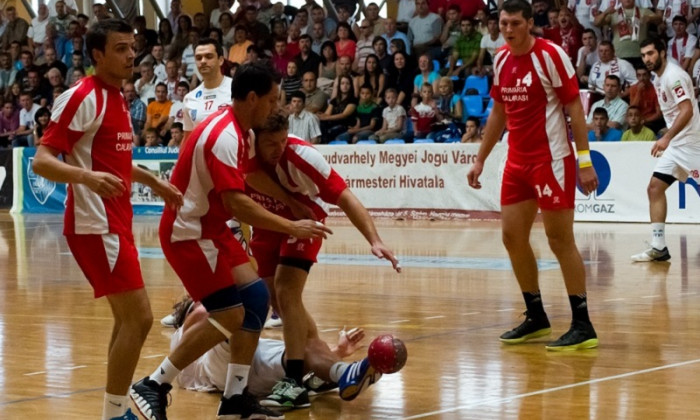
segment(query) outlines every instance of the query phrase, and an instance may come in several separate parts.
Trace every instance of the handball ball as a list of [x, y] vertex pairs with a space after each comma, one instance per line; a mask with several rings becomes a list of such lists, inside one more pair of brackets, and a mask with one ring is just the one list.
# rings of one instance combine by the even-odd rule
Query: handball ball
[[382, 335], [375, 338], [370, 344], [368, 350], [368, 356], [371, 366], [376, 370], [384, 374], [389, 374], [397, 372], [404, 366], [407, 360], [407, 350], [404, 344], [401, 340], [390, 335]]

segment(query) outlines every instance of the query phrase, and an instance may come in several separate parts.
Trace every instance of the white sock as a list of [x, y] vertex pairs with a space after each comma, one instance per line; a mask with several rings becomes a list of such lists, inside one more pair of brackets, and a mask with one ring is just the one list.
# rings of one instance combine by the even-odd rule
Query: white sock
[[352, 364], [345, 362], [339, 361], [332, 365], [329, 374], [330, 379], [334, 382], [338, 383], [342, 375], [345, 371]]
[[659, 250], [663, 250], [666, 246], [665, 239], [665, 223], [651, 223], [652, 231], [652, 237], [651, 246]]
[[122, 417], [126, 412], [129, 406], [128, 403], [128, 397], [126, 396], [115, 395], [106, 393], [104, 395], [103, 411], [102, 420], [110, 420], [116, 417]]
[[244, 365], [229, 363], [227, 371], [227, 377], [223, 395], [225, 398], [229, 398], [234, 395], [242, 394], [247, 384], [247, 380], [250, 368], [250, 365]]
[[168, 383], [168, 384], [172, 383], [177, 376], [181, 371], [175, 367], [167, 357], [166, 357], [158, 368], [150, 375], [150, 379], [155, 381], [159, 384]]

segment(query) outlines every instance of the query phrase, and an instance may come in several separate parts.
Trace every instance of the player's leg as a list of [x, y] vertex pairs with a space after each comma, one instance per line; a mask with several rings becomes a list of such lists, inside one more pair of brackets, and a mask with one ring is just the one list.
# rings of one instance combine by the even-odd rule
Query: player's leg
[[670, 254], [666, 245], [665, 238], [665, 222], [667, 214], [667, 208], [666, 191], [676, 180], [672, 175], [654, 171], [650, 180], [647, 191], [649, 202], [649, 208], [652, 233], [650, 248], [638, 254], [632, 255], [631, 259], [636, 262], [666, 261], [670, 259]]

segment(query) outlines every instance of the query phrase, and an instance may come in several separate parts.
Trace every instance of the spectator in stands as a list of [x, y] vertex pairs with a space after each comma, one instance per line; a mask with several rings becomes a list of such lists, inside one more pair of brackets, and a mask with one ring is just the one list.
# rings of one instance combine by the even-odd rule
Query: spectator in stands
[[146, 17], [139, 15], [134, 18], [133, 26], [136, 33], [141, 34], [145, 37], [148, 48], [155, 46], [154, 45], [158, 44], [158, 33], [154, 30], [147, 27]]
[[51, 102], [50, 104], [46, 106], [49, 110], [51, 110], [53, 106], [53, 104], [61, 94], [65, 92], [66, 90], [65, 86], [59, 85], [60, 86], [56, 86], [52, 89], [47, 89], [48, 94], [49, 92], [49, 97], [51, 98]]
[[440, 37], [441, 51], [439, 57], [435, 57], [441, 62], [443, 62], [445, 58], [449, 57], [457, 40], [461, 35], [461, 14], [459, 6], [455, 4], [452, 4], [448, 6], [446, 14], [446, 20], [441, 33]]
[[153, 71], [153, 63], [149, 60], [145, 60], [139, 65], [141, 77], [135, 81], [134, 86], [141, 100], [144, 104], [148, 104], [156, 98], [155, 87], [158, 82]]
[[[330, 39], [334, 37], [336, 32], [337, 23], [332, 19], [326, 17], [324, 9], [320, 5], [314, 4], [311, 8], [310, 12], [311, 16], [312, 25], [321, 24], [322, 26], [323, 39]], [[313, 33], [311, 38], [316, 39], [317, 35], [316, 37]], [[316, 52], [320, 54], [320, 49]], [[313, 25], [312, 30], [313, 32]]]
[[482, 139], [480, 131], [480, 120], [476, 117], [471, 116], [467, 118], [465, 126], [465, 132], [461, 139], [461, 143], [481, 143]]
[[251, 45], [247, 48], [246, 52], [246, 56], [245, 60], [242, 64], [249, 64], [256, 63], [260, 61], [260, 54], [258, 49], [255, 45]]
[[588, 134], [588, 142], [605, 141], [621, 141], [622, 132], [619, 129], [610, 127], [608, 116], [608, 112], [603, 107], [597, 107], [592, 110], [592, 128]]
[[335, 3], [337, 4], [336, 8], [337, 16], [337, 23], [347, 23], [349, 26], [352, 22], [352, 14], [354, 10], [354, 5], [352, 9], [346, 4], [339, 4]]
[[691, 62], [698, 42], [698, 38], [687, 32], [687, 19], [683, 16], [675, 16], [673, 20], [674, 37], [668, 41], [667, 56], [670, 61], [678, 65], [688, 73], [691, 69]]
[[209, 22], [211, 27], [221, 28], [220, 23], [220, 16], [224, 14], [229, 14], [231, 7], [228, 0], [218, 0], [218, 8], [211, 11], [210, 16]]
[[179, 66], [176, 60], [169, 60], [166, 64], [166, 78], [159, 80], [166, 84], [168, 93], [168, 98], [172, 101], [180, 101], [184, 98], [177, 95], [177, 88], [179, 84], [183, 82], [187, 83], [188, 82], [186, 78], [179, 76]]
[[184, 50], [190, 43], [189, 33], [193, 29], [192, 25], [192, 21], [190, 17], [182, 13], [177, 20], [177, 27], [175, 27], [175, 35], [171, 45], [170, 57], [177, 57], [182, 55]]
[[406, 112], [403, 107], [397, 104], [398, 95], [395, 88], [389, 88], [385, 90], [384, 99], [387, 105], [382, 111], [382, 118], [383, 122], [381, 128], [368, 138], [383, 144], [387, 139], [401, 138], [405, 135], [405, 130]]
[[306, 34], [309, 29], [309, 11], [303, 7], [298, 9], [294, 17], [292, 24], [298, 27], [301, 35]]
[[601, 41], [598, 45], [598, 50], [599, 60], [591, 68], [588, 79], [589, 89], [596, 93], [604, 93], [604, 86], [607, 75], [616, 75], [621, 81], [622, 85], [621, 96], [626, 98], [629, 94], [629, 87], [637, 83], [636, 75], [634, 69], [631, 64], [627, 61], [616, 57], [614, 48], [611, 42], [607, 41]]
[[6, 52], [2, 52], [0, 55], [0, 92], [5, 92], [14, 82], [16, 77], [17, 71], [12, 65], [11, 61], [10, 54]]
[[439, 95], [437, 99], [437, 120], [444, 125], [443, 129], [447, 129], [450, 124], [454, 124], [458, 126], [462, 126], [463, 108], [460, 96], [454, 93], [454, 85], [452, 79], [449, 77], [441, 77], [438, 81], [438, 91]]
[[[57, 68], [65, 78], [66, 74], [67, 76], [68, 66], [61, 60], [59, 60], [56, 54], [56, 50], [52, 48], [47, 48], [44, 52], [45, 63], [41, 70], [45, 74], [49, 69], [53, 68]], [[71, 59], [70, 64], [73, 65], [73, 53], [79, 53], [82, 57], [82, 51], [78, 50], [71, 53]]]
[[2, 112], [0, 112], [0, 146], [5, 147], [12, 145], [17, 130], [19, 126], [19, 115], [12, 101], [6, 100], [3, 103]]
[[326, 41], [330, 41], [328, 37], [326, 37], [324, 28], [323, 23], [313, 22], [310, 35], [311, 37], [311, 48], [314, 53], [318, 54], [320, 58], [322, 46]]
[[283, 106], [288, 105], [291, 98], [291, 92], [297, 91], [301, 89], [301, 77], [299, 73], [297, 65], [295, 61], [290, 61], [287, 66], [287, 70], [285, 75], [282, 79], [280, 86], [280, 104]]
[[171, 138], [169, 144], [168, 142], [168, 147], [175, 147], [179, 148], [182, 142], [184, 135], [183, 127], [182, 123], [177, 122], [172, 125], [170, 129]]
[[91, 23], [92, 24], [96, 23], [103, 20], [109, 19], [114, 17], [108, 12], [103, 0], [93, 1], [92, 12], [93, 10], [93, 19]]
[[221, 14], [219, 18], [219, 23], [218, 27], [221, 32], [221, 40], [223, 49], [227, 56], [230, 49], [235, 42], [235, 27], [233, 24], [233, 16], [230, 12], [226, 12]]
[[[12, 65], [18, 72], [24, 67], [21, 58], [22, 48], [19, 42], [12, 42], [10, 46], [9, 52], [11, 59]], [[32, 56], [33, 58], [33, 53]]]
[[345, 133], [339, 135], [337, 138], [348, 142], [354, 144], [361, 140], [368, 139], [381, 125], [381, 115], [382, 111], [375, 101], [373, 89], [370, 85], [365, 85], [360, 88], [360, 97], [354, 114], [355, 120], [355, 124], [349, 128]]
[[41, 141], [50, 121], [51, 112], [46, 108], [39, 108], [35, 114], [35, 120], [33, 136], [34, 138], [34, 142], [33, 146], [37, 146], [41, 144]]
[[[440, 77], [439, 73], [434, 70], [433, 62], [428, 54], [424, 54], [419, 57], [418, 64], [418, 73], [415, 77], [413, 83], [414, 88], [413, 93], [413, 97], [416, 98], [420, 97], [423, 85], [427, 83], [431, 85], [434, 92], [438, 91], [438, 84]], [[415, 100], [414, 104], [418, 102]]]
[[151, 47], [150, 57], [153, 61], [154, 65], [154, 74], [158, 80], [164, 80], [167, 78], [166, 63], [164, 56], [164, 50], [163, 46], [159, 44], [156, 44]]
[[[472, 73], [472, 67], [476, 65], [480, 51], [481, 41], [481, 34], [475, 31], [472, 20], [463, 18], [460, 24], [461, 34], [457, 40], [453, 49], [451, 57], [450, 55], [448, 76], [460, 76]], [[457, 66], [458, 60], [462, 60], [462, 64]]]
[[[331, 99], [335, 98], [338, 94], [338, 89], [340, 81], [340, 76], [346, 76], [352, 78], [352, 67], [351, 69], [352, 62], [350, 57], [346, 56], [341, 56], [338, 60], [336, 68], [336, 72], [337, 76], [334, 82], [331, 97]], [[354, 86], [353, 89], [353, 96], [355, 96], [354, 93]]]
[[[204, 37], [209, 38], [215, 40], [215, 41], [223, 46], [223, 34], [221, 30], [221, 29], [214, 27], [210, 27], [208, 34]], [[228, 49], [224, 49], [223, 53], [223, 57], [226, 58], [228, 57]]]
[[145, 147], [156, 147], [160, 146], [160, 139], [158, 133], [156, 129], [151, 127], [149, 127], [144, 130], [143, 135], [144, 144], [142, 145]]
[[480, 76], [487, 75], [491, 77], [493, 76], [493, 71], [492, 66], [496, 51], [504, 45], [505, 45], [505, 41], [499, 29], [498, 18], [496, 15], [492, 15], [487, 18], [487, 35], [483, 36], [480, 42], [480, 49], [475, 68], [473, 73]]
[[197, 29], [200, 38], [205, 38], [208, 34], [210, 28], [208, 20], [206, 16], [203, 13], [199, 12], [194, 15], [193, 22], [194, 27]]
[[287, 31], [288, 27], [287, 20], [282, 18], [278, 19], [271, 20], [272, 35], [273, 40], [281, 39], [286, 39], [287, 35]]
[[606, 77], [604, 87], [605, 97], [592, 105], [587, 121], [590, 130], [594, 128], [595, 116], [594, 111], [600, 107], [606, 111], [606, 122], [610, 128], [622, 129], [625, 123], [626, 114], [628, 105], [619, 95], [620, 89], [620, 80], [618, 76], [610, 74]]
[[359, 96], [361, 87], [367, 85], [371, 86], [374, 94], [374, 99], [377, 104], [379, 104], [384, 94], [384, 87], [386, 82], [384, 73], [379, 65], [379, 58], [374, 54], [370, 54], [366, 59], [364, 68], [360, 74], [354, 80], [355, 85], [354, 87], [355, 93]]
[[89, 22], [90, 20], [88, 16], [82, 13], [76, 14], [76, 18], [79, 24], [79, 29], [81, 33], [81, 35], [85, 36], [88, 30]]
[[610, 26], [613, 34], [612, 43], [617, 56], [629, 62], [635, 67], [639, 67], [643, 65], [640, 54], [640, 42], [648, 37], [648, 27], [650, 23], [654, 24], [661, 23], [661, 17], [656, 15], [649, 9], [635, 5], [635, 0], [621, 0], [618, 2], [610, 2], [610, 7], [596, 16], [594, 22], [597, 27]]
[[692, 27], [689, 32], [693, 34], [697, 33], [696, 21], [700, 13], [700, 8], [697, 7], [697, 3], [686, 0], [658, 0], [656, 7], [656, 15], [661, 19], [661, 23], [659, 25], [659, 32], [663, 34], [664, 29], [665, 31], [666, 39], [672, 38], [674, 35], [673, 24], [673, 18], [677, 16], [682, 16], [686, 18], [686, 21], [690, 23]]
[[414, 133], [414, 137], [419, 139], [426, 138], [431, 134], [433, 124], [437, 122], [437, 105], [433, 98], [434, 94], [432, 85], [428, 83], [424, 83], [421, 88], [420, 93], [420, 102], [413, 106], [410, 112], [410, 116], [413, 124]]
[[272, 27], [271, 23], [274, 13], [274, 7], [269, 0], [258, 0], [258, 10], [257, 19], [262, 23], [268, 27]]
[[533, 0], [532, 3], [534, 26], [538, 28], [543, 28], [549, 26], [549, 22], [548, 13], [550, 6], [548, 0]]
[[305, 95], [305, 109], [312, 114], [325, 110], [328, 102], [329, 96], [324, 91], [317, 87], [317, 79], [314, 72], [305, 72], [302, 77], [302, 91]]
[[19, 97], [22, 91], [22, 87], [18, 81], [15, 81], [5, 92], [3, 99], [5, 101], [9, 101], [14, 104], [15, 108], [19, 109]]
[[175, 96], [174, 94], [175, 99], [168, 98], [172, 101], [172, 105], [169, 112], [169, 117], [167, 125], [169, 127], [176, 123], [184, 124], [184, 105], [182, 100], [189, 91], [189, 84], [184, 81], [177, 84], [176, 91]]
[[36, 68], [33, 64], [33, 54], [29, 51], [24, 50], [20, 54], [20, 67], [17, 72], [15, 80], [19, 82], [23, 90], [29, 89], [28, 75], [29, 71]]
[[[416, 14], [416, 7], [415, 0], [398, 0], [398, 8], [396, 20], [397, 29], [404, 34], [408, 32], [408, 26], [409, 22]], [[388, 43], [390, 43], [391, 39], [387, 39]]]
[[231, 47], [228, 53], [228, 60], [232, 62], [241, 64], [245, 61], [246, 51], [249, 46], [253, 45], [253, 42], [248, 39], [247, 40], [248, 34], [245, 26], [241, 25], [237, 25], [235, 28], [234, 37], [234, 43]]
[[397, 103], [406, 109], [410, 109], [413, 90], [413, 78], [414, 80], [413, 72], [408, 66], [408, 57], [404, 52], [398, 51], [393, 54], [393, 66], [388, 76], [386, 86], [396, 89], [398, 93]]
[[134, 37], [134, 48], [133, 46], [135, 56], [134, 61], [134, 72], [138, 69], [139, 64], [147, 57], [150, 55], [148, 46], [146, 38], [144, 34], [135, 34]]
[[94, 67], [90, 66], [87, 69], [84, 62], [84, 58], [82, 52], [78, 51], [74, 51], [72, 55], [72, 60], [71, 67], [67, 71], [68, 85], [72, 85], [75, 80], [71, 81], [73, 76], [73, 72], [78, 69], [83, 70], [83, 74], [94, 74]]
[[350, 25], [345, 22], [340, 22], [337, 27], [337, 36], [338, 38], [335, 44], [337, 55], [340, 57], [346, 56], [350, 58], [351, 63], [354, 62], [357, 49], [355, 35], [351, 30]]
[[374, 54], [377, 56], [380, 68], [385, 75], [387, 75], [392, 65], [392, 58], [387, 52], [388, 49], [386, 40], [383, 37], [379, 36], [374, 38], [373, 42], [373, 46]]
[[631, 87], [629, 97], [630, 105], [639, 108], [644, 124], [651, 129], [655, 133], [666, 127], [666, 124], [661, 111], [656, 91], [651, 81], [651, 75], [649, 71], [646, 67], [641, 67], [636, 70], [638, 83]]
[[[181, 0], [171, 0], [170, 5], [170, 10], [167, 15], [166, 18], [170, 23], [173, 30], [176, 35], [179, 34], [182, 29], [185, 29], [184, 35], [186, 36], [187, 32], [190, 28], [183, 28], [180, 24], [180, 16], [186, 16], [182, 11], [182, 5]], [[190, 21], [190, 27], [191, 25], [191, 19]]]
[[287, 47], [286, 39], [280, 38], [275, 40], [274, 47], [274, 51], [271, 58], [271, 62], [275, 70], [280, 74], [286, 74], [287, 66], [290, 61], [294, 58], [288, 54]]
[[25, 92], [25, 93], [20, 94], [20, 102], [21, 108], [19, 112], [19, 126], [16, 132], [16, 136], [13, 140], [13, 147], [28, 147], [33, 146], [35, 142], [33, 137], [36, 112], [41, 108], [38, 104], [33, 103], [30, 93]]
[[289, 133], [314, 144], [319, 144], [321, 134], [320, 123], [318, 117], [305, 109], [305, 103], [306, 95], [300, 91], [295, 91], [290, 94], [290, 113], [288, 117], [289, 123]]
[[38, 68], [33, 68], [28, 71], [27, 81], [29, 85], [27, 90], [32, 94], [33, 101], [43, 106], [47, 106], [52, 102], [53, 96], [51, 91], [46, 85], [42, 85], [42, 79], [39, 72]]
[[194, 54], [194, 50], [199, 40], [199, 32], [194, 28], [189, 30], [188, 35], [188, 44], [182, 52], [181, 67], [184, 77], [190, 78], [197, 73], [195, 59]]
[[[384, 22], [385, 28], [385, 32], [382, 36], [386, 41], [387, 44], [391, 43], [391, 41], [395, 39], [399, 39], [403, 41], [406, 49], [406, 53], [410, 54], [410, 43], [406, 34], [397, 30], [397, 21], [391, 17], [387, 17]], [[414, 0], [406, 0], [412, 2]]]
[[368, 55], [374, 53], [373, 44], [374, 36], [372, 33], [372, 27], [366, 18], [361, 24], [359, 28], [360, 35], [357, 40], [356, 45], [355, 59], [353, 65], [353, 69], [357, 72], [361, 71], [364, 67], [365, 61]]
[[312, 51], [312, 38], [308, 35], [305, 34], [300, 37], [299, 43], [300, 53], [296, 56], [294, 58], [299, 74], [303, 74], [310, 71], [314, 72], [318, 77], [318, 73], [321, 62], [321, 58], [319, 55]]
[[582, 35], [583, 27], [576, 21], [572, 12], [568, 8], [564, 7], [559, 10], [558, 19], [558, 38], [559, 44], [573, 63], [577, 57], [578, 51], [582, 45]]
[[300, 52], [299, 47], [299, 41], [301, 34], [300, 28], [297, 25], [293, 24], [288, 27], [287, 34], [288, 34], [287, 39], [287, 50], [288, 54], [292, 57], [296, 56]]
[[588, 86], [588, 76], [592, 67], [599, 59], [597, 45], [597, 36], [595, 31], [591, 29], [584, 29], [582, 36], [582, 45], [579, 49], [576, 62], [576, 70], [579, 83], [587, 88]]
[[334, 42], [328, 41], [322, 45], [321, 52], [321, 61], [318, 72], [319, 78], [323, 78], [333, 80], [337, 77], [336, 70], [337, 62], [338, 58]]
[[61, 72], [57, 68], [53, 67], [48, 70], [46, 74], [46, 78], [48, 81], [52, 91], [54, 90], [52, 89], [59, 86], [66, 90], [67, 90], [69, 86], [66, 86], [65, 81]]
[[72, 68], [69, 72], [69, 78], [67, 82], [67, 85], [71, 86], [77, 82], [85, 77], [86, 77], [86, 73], [84, 69], [85, 68], [79, 67], [75, 68]]
[[656, 141], [656, 136], [652, 130], [645, 126], [641, 111], [637, 106], [629, 106], [627, 112], [627, 116], [626, 116], [628, 128], [622, 135], [621, 141]]
[[[485, 9], [479, 9], [473, 19], [475, 30], [482, 35], [482, 38], [488, 34], [487, 14]], [[495, 12], [488, 16], [494, 16], [498, 21], [498, 16]], [[469, 17], [468, 15], [465, 17]]]
[[156, 97], [154, 101], [150, 102], [147, 107], [145, 127], [155, 129], [158, 136], [166, 141], [169, 140], [169, 129], [168, 122], [170, 114], [170, 109], [173, 103], [167, 97], [167, 86], [163, 83], [158, 83], [155, 87], [155, 93]]
[[140, 136], [146, 120], [146, 104], [139, 98], [135, 88], [134, 83], [128, 82], [123, 85], [123, 94], [129, 107], [132, 127], [134, 132], [135, 141], [134, 144], [138, 146], [140, 143], [136, 140]]
[[324, 113], [317, 114], [321, 122], [322, 142], [327, 143], [335, 139], [337, 135], [347, 131], [348, 127], [353, 126], [355, 122], [353, 115], [357, 105], [357, 101], [354, 94], [352, 78], [348, 75], [341, 75], [339, 78], [339, 87], [337, 97], [333, 98]]
[[71, 21], [76, 21], [76, 17], [69, 13], [66, 7], [66, 3], [62, 0], [58, 0], [55, 4], [56, 15], [50, 17], [49, 25], [53, 26], [55, 30], [57, 36], [61, 37], [65, 36], [68, 32], [68, 27]]
[[50, 16], [55, 16], [59, 13], [58, 10], [57, 3], [62, 2], [66, 13], [73, 15], [77, 15], [79, 12], [77, 4], [75, 0], [49, 0], [48, 4], [49, 12]]
[[37, 16], [32, 19], [30, 27], [27, 32], [28, 39], [27, 39], [30, 49], [35, 55], [39, 55], [39, 49], [43, 44], [46, 39], [47, 31], [47, 27], [49, 23], [49, 12], [48, 7], [45, 3], [40, 3], [37, 12]]
[[413, 39], [412, 49], [415, 55], [427, 53], [431, 53], [431, 57], [439, 55], [439, 38], [442, 32], [443, 21], [441, 17], [434, 13], [430, 12], [427, 0], [416, 0], [416, 16], [411, 19], [409, 23], [409, 38]]
[[582, 26], [584, 30], [588, 29], [593, 30], [596, 38], [600, 37], [600, 29], [594, 23], [594, 10], [597, 14], [596, 6], [599, 2], [575, 0], [568, 0], [568, 9], [572, 11], [578, 23]]
[[162, 45], [168, 48], [168, 57], [173, 57], [169, 50], [171, 44], [173, 44], [174, 36], [173, 28], [169, 19], [162, 19], [159, 23], [158, 37], [157, 42]]
[[10, 6], [5, 7], [5, 16], [7, 23], [7, 25], [4, 31], [0, 37], [0, 44], [4, 51], [8, 49], [11, 42], [16, 41], [23, 45], [28, 45], [27, 37], [29, 25], [25, 20], [17, 16], [17, 11], [15, 7], [10, 5]]
[[257, 47], [260, 48], [270, 49], [272, 46], [272, 39], [269, 27], [257, 20], [257, 8], [254, 6], [246, 6], [245, 13], [244, 25], [246, 28], [250, 39], [252, 39]]

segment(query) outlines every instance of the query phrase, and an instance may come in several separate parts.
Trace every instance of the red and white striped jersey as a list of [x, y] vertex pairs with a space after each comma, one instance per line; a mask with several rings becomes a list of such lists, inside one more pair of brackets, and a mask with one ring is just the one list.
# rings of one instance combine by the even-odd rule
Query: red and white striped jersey
[[64, 221], [64, 234], [101, 234], [114, 233], [131, 235], [133, 212], [130, 201], [131, 183], [133, 133], [128, 106], [119, 89], [105, 83], [95, 76], [90, 76], [82, 79], [56, 99], [46, 133], [41, 143], [63, 153], [65, 163], [88, 170], [111, 173], [122, 180], [127, 189], [122, 196], [111, 199], [104, 199], [83, 184], [69, 185]]
[[494, 82], [490, 93], [494, 100], [504, 104], [509, 138], [508, 160], [523, 164], [551, 161], [568, 156], [572, 151], [563, 106], [579, 96], [578, 83], [574, 67], [562, 48], [544, 39], [537, 38], [533, 47], [526, 55], [513, 56], [507, 44], [497, 52], [494, 62]]
[[167, 207], [164, 211], [160, 227], [166, 231], [161, 232], [161, 237], [170, 237], [172, 242], [187, 240], [210, 239], [219, 237], [228, 233], [226, 221], [232, 218], [222, 202], [222, 193], [226, 191], [245, 191], [244, 172], [248, 166], [248, 161], [254, 157], [253, 132], [243, 133], [235, 117], [231, 106], [227, 106], [213, 114], [196, 127], [181, 151], [170, 180], [184, 195], [184, 204], [177, 212]]
[[[346, 189], [347, 185], [341, 176], [333, 169], [320, 152], [309, 143], [300, 138], [293, 136], [289, 136], [285, 150], [277, 165], [273, 168], [268, 168], [261, 162], [260, 158], [256, 159], [256, 165], [266, 170], [268, 174], [299, 201], [311, 208], [319, 219], [326, 218], [329, 208], [329, 204], [336, 204], [341, 193]], [[270, 197], [249, 189], [250, 196], [269, 211], [274, 212], [290, 219], [295, 219], [288, 208]]]

